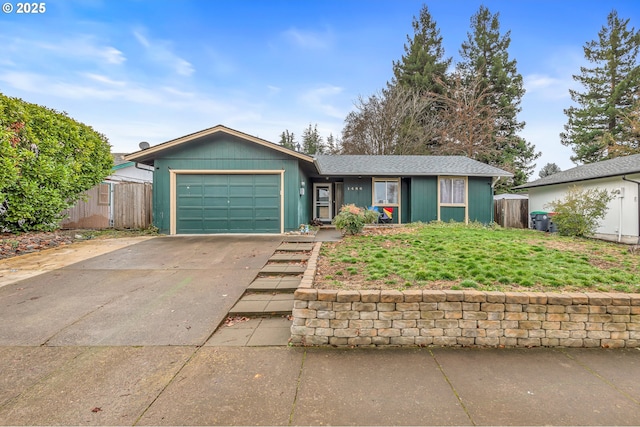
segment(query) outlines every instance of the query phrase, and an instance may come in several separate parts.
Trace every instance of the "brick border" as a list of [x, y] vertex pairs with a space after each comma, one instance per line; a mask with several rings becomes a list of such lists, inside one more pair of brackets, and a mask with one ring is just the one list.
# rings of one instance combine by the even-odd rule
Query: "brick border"
[[291, 328], [291, 345], [373, 346], [417, 346], [436, 345], [441, 346], [532, 347], [540, 346], [557, 347], [640, 347], [640, 294], [600, 293], [484, 292], [479, 291], [387, 290], [325, 290], [312, 288], [321, 244], [317, 242], [314, 247], [301, 283], [294, 295], [293, 324]]

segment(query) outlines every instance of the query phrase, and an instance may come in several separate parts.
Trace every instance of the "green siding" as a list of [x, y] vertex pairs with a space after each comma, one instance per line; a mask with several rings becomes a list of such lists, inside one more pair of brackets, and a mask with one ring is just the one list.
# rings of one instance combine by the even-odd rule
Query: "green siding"
[[284, 226], [285, 232], [299, 228], [301, 211], [298, 205], [301, 200], [299, 192], [301, 175], [297, 159], [280, 152], [228, 135], [224, 134], [211, 136], [200, 141], [182, 145], [174, 150], [166, 152], [163, 156], [155, 160], [154, 184], [153, 188], [154, 224], [163, 233], [170, 233], [170, 187], [169, 170], [277, 170], [285, 170], [284, 177]]
[[459, 207], [441, 206], [441, 221], [445, 222], [449, 222], [452, 220], [456, 222], [465, 222], [465, 207]]
[[410, 216], [411, 214], [411, 179], [401, 179], [401, 219], [403, 224], [411, 222]]
[[413, 177], [411, 180], [410, 222], [428, 222], [437, 220], [437, 198], [438, 192], [437, 181], [437, 177]]
[[[312, 202], [313, 190], [313, 185], [308, 176], [306, 176], [300, 169], [299, 174], [299, 178], [300, 186], [298, 189], [298, 226], [301, 224], [306, 224], [310, 223], [311, 217]], [[300, 196], [300, 188], [304, 188], [304, 194]], [[302, 186], [301, 182], [305, 183], [304, 187]]]
[[468, 177], [468, 195], [469, 221], [477, 221], [486, 224], [493, 222], [493, 190], [491, 187], [492, 178], [476, 177]]
[[344, 178], [344, 204], [354, 204], [357, 206], [366, 208], [372, 206], [372, 196], [371, 178]]

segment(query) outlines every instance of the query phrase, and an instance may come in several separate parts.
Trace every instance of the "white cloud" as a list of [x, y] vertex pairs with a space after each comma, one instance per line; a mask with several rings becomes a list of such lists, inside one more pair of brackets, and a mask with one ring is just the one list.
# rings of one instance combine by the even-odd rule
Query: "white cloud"
[[191, 76], [195, 70], [192, 64], [179, 56], [172, 51], [172, 47], [170, 42], [161, 40], [152, 40], [143, 34], [143, 30], [134, 30], [133, 34], [136, 39], [145, 49], [150, 58], [157, 63], [162, 65], [172, 70], [179, 75], [187, 77]]
[[524, 86], [526, 90], [526, 95], [533, 95], [537, 97], [552, 100], [558, 100], [566, 98], [569, 98], [569, 89], [574, 86], [573, 81], [570, 76], [562, 78], [554, 77], [542, 74], [531, 74], [524, 77]]
[[81, 60], [94, 59], [104, 63], [118, 65], [123, 63], [127, 60], [123, 52], [112, 46], [103, 45], [95, 40], [93, 36], [82, 35], [75, 38], [63, 40], [54, 44], [50, 43], [36, 42], [32, 42], [28, 40], [22, 40], [26, 44], [55, 54], [63, 58], [70, 57]]
[[283, 33], [284, 38], [290, 43], [302, 48], [309, 49], [326, 49], [330, 46], [334, 38], [332, 32], [328, 30], [324, 32], [317, 32], [301, 30], [296, 28], [291, 28]]
[[343, 92], [343, 88], [327, 84], [323, 86], [312, 89], [305, 92], [300, 96], [300, 101], [307, 106], [320, 111], [329, 116], [343, 119], [346, 115], [340, 108], [329, 102], [329, 99], [335, 98], [335, 97]]
[[281, 88], [276, 86], [271, 85], [267, 85], [268, 90], [270, 95], [274, 95], [279, 93], [281, 92]]
[[121, 87], [126, 85], [126, 83], [127, 82], [114, 80], [106, 76], [98, 74], [92, 73], [84, 73], [84, 77], [85, 76], [91, 80], [111, 86], [114, 86]]

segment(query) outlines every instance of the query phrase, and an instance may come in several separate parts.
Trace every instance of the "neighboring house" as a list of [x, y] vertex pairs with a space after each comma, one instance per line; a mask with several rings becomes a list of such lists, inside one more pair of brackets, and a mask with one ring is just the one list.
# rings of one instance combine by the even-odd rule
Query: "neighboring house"
[[596, 237], [607, 240], [629, 243], [637, 243], [640, 226], [640, 216], [638, 200], [640, 183], [640, 154], [636, 154], [584, 165], [560, 172], [517, 187], [519, 189], [528, 189], [529, 195], [529, 211], [549, 211], [548, 204], [556, 200], [562, 200], [570, 186], [577, 185], [585, 189], [605, 189], [616, 196], [609, 204], [609, 208], [605, 217], [597, 231]]
[[127, 153], [112, 153], [114, 161], [114, 165], [112, 169], [112, 173], [105, 180], [105, 182], [128, 182], [151, 183], [153, 182], [153, 169], [146, 166], [138, 167], [135, 162], [127, 161], [124, 158]]
[[112, 153], [114, 164], [110, 175], [101, 183], [85, 192], [86, 200], [80, 200], [71, 208], [67, 209], [64, 213], [66, 217], [60, 224], [61, 228], [74, 229], [102, 229], [114, 227], [119, 228], [147, 228], [151, 222], [151, 184], [153, 180], [153, 169], [146, 166], [141, 167], [132, 162], [124, 160], [125, 153]]
[[154, 167], [153, 204], [154, 225], [162, 232], [171, 234], [216, 233], [281, 233], [294, 230], [316, 218], [326, 223], [330, 223], [343, 204], [354, 204], [361, 207], [385, 208], [394, 223], [441, 220], [492, 222], [493, 218], [493, 186], [498, 178], [513, 176], [505, 171], [461, 156], [309, 156], [223, 126], [219, 125], [125, 156], [126, 160]]

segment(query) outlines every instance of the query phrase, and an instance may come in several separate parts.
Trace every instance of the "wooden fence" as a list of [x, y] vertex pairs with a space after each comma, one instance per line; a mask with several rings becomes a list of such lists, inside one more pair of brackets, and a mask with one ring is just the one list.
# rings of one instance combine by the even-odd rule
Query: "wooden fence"
[[60, 223], [61, 228], [70, 229], [104, 229], [108, 228], [125, 229], [146, 229], [152, 225], [152, 184], [146, 183], [117, 182], [119, 183], [102, 183], [86, 192], [86, 201], [80, 201], [73, 207], [64, 212], [67, 218]]
[[494, 221], [503, 227], [510, 228], [528, 228], [529, 226], [528, 199], [500, 199], [494, 201]]
[[117, 183], [115, 187], [113, 203], [113, 227], [117, 229], [145, 229], [151, 226], [152, 222], [152, 185], [148, 183]]

